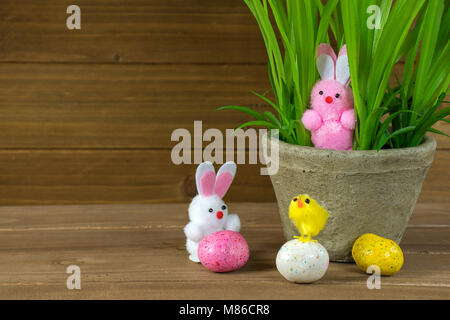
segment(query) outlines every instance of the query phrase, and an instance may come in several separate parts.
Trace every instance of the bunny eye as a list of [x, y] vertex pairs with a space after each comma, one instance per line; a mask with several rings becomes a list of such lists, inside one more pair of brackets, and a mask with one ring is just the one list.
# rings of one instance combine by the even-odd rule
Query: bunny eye
[[223, 210], [227, 210], [225, 209], [227, 208], [224, 204], [221, 209]]
[[212, 213], [213, 211], [212, 207], [211, 209], [210, 207], [209, 212]]
[[325, 93], [323, 91], [319, 91], [319, 94], [322, 95]]
[[340, 96], [340, 94], [338, 93], [334, 96], [337, 98], [341, 97]]

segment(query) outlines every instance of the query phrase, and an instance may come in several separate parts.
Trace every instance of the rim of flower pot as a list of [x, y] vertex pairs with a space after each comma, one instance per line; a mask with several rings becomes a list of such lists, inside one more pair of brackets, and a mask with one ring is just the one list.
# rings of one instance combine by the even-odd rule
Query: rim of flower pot
[[302, 165], [303, 169], [315, 171], [314, 169], [320, 169], [322, 172], [325, 167], [328, 171], [342, 172], [357, 171], [369, 171], [373, 170], [377, 172], [384, 171], [398, 170], [420, 168], [426, 167], [431, 165], [436, 147], [436, 141], [433, 136], [426, 135], [419, 146], [406, 148], [374, 150], [350, 150], [344, 151], [325, 149], [320, 149], [312, 147], [290, 144], [273, 137], [270, 139], [277, 141], [279, 145], [280, 166], [291, 166], [293, 162], [298, 163], [298, 159], [302, 159]]

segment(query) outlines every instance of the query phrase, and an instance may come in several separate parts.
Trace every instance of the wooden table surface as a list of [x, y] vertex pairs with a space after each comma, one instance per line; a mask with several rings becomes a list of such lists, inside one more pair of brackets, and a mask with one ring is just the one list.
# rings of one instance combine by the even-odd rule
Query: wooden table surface
[[[185, 239], [182, 229], [187, 220], [186, 205], [177, 204], [133, 205], [43, 206], [15, 207], [1, 207], [0, 212], [0, 299], [21, 299], [26, 298], [43, 299], [274, 299], [450, 299], [450, 211], [447, 203], [418, 204], [401, 245], [405, 255], [405, 265], [398, 275], [381, 278], [381, 290], [369, 290], [366, 285], [368, 275], [361, 273], [354, 263], [331, 263], [325, 277], [318, 282], [308, 285], [292, 284], [283, 279], [275, 268], [275, 257], [280, 246], [284, 243], [276, 203], [231, 203], [230, 208], [241, 216], [243, 227], [242, 233], [247, 239], [251, 252], [250, 260], [245, 267], [238, 271], [225, 274], [216, 274], [208, 271], [200, 265], [189, 261], [184, 246]], [[81, 290], [67, 290], [66, 285], [68, 265], [78, 265], [81, 270]]]

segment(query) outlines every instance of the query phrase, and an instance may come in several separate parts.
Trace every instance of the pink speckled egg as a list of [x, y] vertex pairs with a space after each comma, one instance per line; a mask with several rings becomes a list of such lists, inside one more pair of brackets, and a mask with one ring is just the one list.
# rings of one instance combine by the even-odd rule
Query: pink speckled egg
[[214, 272], [228, 272], [236, 270], [244, 266], [249, 258], [249, 250], [247, 242], [240, 233], [232, 231], [221, 231], [210, 234], [201, 240], [198, 249], [198, 257], [203, 266]]

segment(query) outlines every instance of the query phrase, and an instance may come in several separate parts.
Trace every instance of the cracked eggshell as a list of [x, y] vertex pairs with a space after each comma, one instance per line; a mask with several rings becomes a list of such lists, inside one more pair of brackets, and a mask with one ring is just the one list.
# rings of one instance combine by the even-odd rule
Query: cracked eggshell
[[320, 243], [311, 241], [309, 242], [302, 242], [296, 239], [294, 239], [285, 243], [280, 249], [276, 258], [276, 265], [279, 272], [289, 281], [297, 283], [312, 283], [322, 278], [325, 274], [328, 268], [329, 262], [329, 256], [327, 251]]

